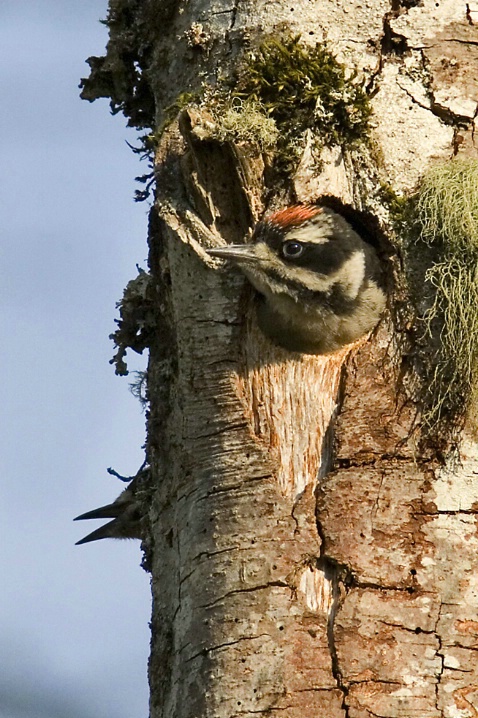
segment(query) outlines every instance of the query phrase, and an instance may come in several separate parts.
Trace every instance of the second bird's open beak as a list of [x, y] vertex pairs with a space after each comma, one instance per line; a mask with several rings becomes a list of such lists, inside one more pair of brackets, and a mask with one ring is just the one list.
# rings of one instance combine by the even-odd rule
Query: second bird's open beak
[[258, 257], [254, 244], [242, 244], [240, 245], [230, 245], [223, 247], [208, 249], [206, 251], [209, 256], [216, 257], [228, 260], [257, 261]]

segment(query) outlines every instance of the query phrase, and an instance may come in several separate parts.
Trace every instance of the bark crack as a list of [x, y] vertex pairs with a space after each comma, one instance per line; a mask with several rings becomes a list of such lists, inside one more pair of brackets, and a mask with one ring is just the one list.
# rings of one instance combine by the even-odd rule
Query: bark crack
[[355, 685], [357, 686], [362, 685], [366, 685], [372, 683], [378, 685], [390, 685], [403, 687], [403, 682], [399, 681], [380, 679], [356, 680], [350, 679], [350, 685]]
[[429, 630], [423, 629], [418, 626], [414, 629], [410, 628], [399, 623], [395, 623], [382, 620], [383, 621], [379, 621], [384, 625], [391, 627], [396, 627], [404, 631], [418, 635], [421, 634], [432, 635], [436, 635], [436, 630]]
[[[475, 117], [471, 118], [470, 116], [457, 114], [448, 107], [442, 105], [436, 101], [432, 90], [429, 91], [430, 103], [429, 105], [422, 102], [415, 97], [412, 92], [397, 79], [397, 86], [409, 97], [412, 102], [421, 108], [430, 112], [447, 124], [455, 125], [458, 123], [464, 123], [468, 126], [473, 123]], [[424, 47], [419, 48], [421, 55], [423, 68], [427, 73], [426, 61], [423, 52]], [[455, 40], [458, 42], [467, 43], [464, 41]], [[478, 42], [471, 43], [470, 44], [478, 45]]]
[[[196, 499], [197, 504], [198, 503], [205, 500], [213, 496], [238, 490], [252, 483], [270, 479], [272, 474], [267, 473], [262, 475], [249, 477], [243, 482], [239, 484], [235, 484], [227, 488], [208, 491], [203, 495]], [[203, 489], [203, 485], [199, 486], [195, 486], [190, 490], [177, 496], [177, 502], [188, 500], [195, 494], [199, 492]]]
[[399, 454], [394, 454], [390, 453], [390, 454], [375, 455], [374, 457], [362, 460], [346, 458], [344, 457], [335, 459], [336, 469], [362, 468], [373, 467], [378, 463], [382, 463], [388, 461], [398, 461], [409, 462], [409, 457]]
[[478, 510], [474, 509], [461, 509], [451, 510], [439, 509], [434, 513], [430, 513], [422, 514], [420, 515], [435, 516], [444, 515], [457, 516], [464, 515], [477, 516]]
[[248, 477], [246, 481], [242, 481], [236, 484], [231, 485], [223, 488], [218, 488], [214, 487], [203, 496], [199, 497], [197, 500], [198, 502], [203, 501], [208, 499], [212, 496], [215, 496], [223, 494], [227, 494], [234, 491], [239, 490], [244, 488], [244, 486], [253, 482], [259, 482], [271, 478], [271, 474], [270, 473], [258, 476]]
[[406, 86], [402, 85], [397, 79], [397, 84], [400, 89], [405, 92], [405, 93], [411, 100], [415, 104], [421, 108], [431, 112], [433, 115], [433, 110], [431, 105], [427, 105], [421, 102], [408, 90]]
[[[203, 551], [192, 558], [191, 563], [195, 564], [201, 559], [205, 557], [208, 559], [225, 553], [232, 552], [232, 551], [237, 552], [248, 551], [250, 547], [242, 547], [237, 545], [211, 552]], [[180, 579], [180, 583], [182, 584], [190, 578], [198, 568], [197, 565], [194, 565], [192, 569]]]
[[[192, 656], [186, 659], [185, 662], [188, 663], [194, 660], [200, 656], [208, 655], [213, 652], [227, 647], [236, 645], [245, 641], [251, 641], [266, 637], [270, 638], [269, 634], [264, 633], [256, 636], [247, 636], [241, 637], [236, 640], [216, 645], [209, 648], [204, 648], [202, 649]], [[179, 650], [181, 651], [188, 646], [187, 645]]]
[[442, 641], [440, 633], [438, 631], [443, 605], [441, 602], [439, 609], [436, 622], [435, 624], [434, 631], [438, 644], [438, 648], [436, 652], [437, 657], [440, 659], [440, 668], [437, 674], [437, 679], [435, 687], [435, 706], [437, 711], [442, 715], [439, 706], [439, 697], [440, 688], [444, 670], [444, 655], [442, 651]]
[[474, 24], [472, 16], [472, 14], [469, 3], [466, 3], [466, 18], [468, 22], [469, 25], [473, 26]]
[[327, 621], [327, 639], [329, 652], [331, 660], [331, 671], [337, 687], [342, 694], [342, 703], [341, 707], [344, 713], [344, 718], [349, 718], [349, 706], [347, 700], [349, 692], [348, 686], [344, 684], [343, 675], [340, 666], [335, 637], [335, 619], [341, 604], [341, 595], [339, 581], [339, 572], [345, 572], [345, 576], [352, 576], [347, 566], [340, 566], [326, 555], [326, 542], [325, 533], [322, 525], [317, 516], [316, 523], [317, 532], [320, 540], [320, 558], [318, 563], [324, 572], [324, 576], [330, 580], [332, 584], [332, 603]]
[[345, 718], [349, 718], [349, 708], [347, 700], [349, 692], [348, 686], [344, 684], [343, 675], [340, 667], [334, 631], [336, 615], [340, 607], [341, 598], [337, 570], [334, 566], [332, 578], [332, 604], [327, 625], [327, 637], [329, 650], [331, 658], [331, 667], [333, 676], [336, 682], [337, 687], [342, 693], [342, 707]]
[[412, 586], [404, 586], [384, 585], [378, 584], [368, 581], [361, 581], [355, 577], [351, 572], [350, 574], [351, 580], [351, 584], [354, 588], [367, 589], [371, 589], [386, 592], [384, 591], [402, 592], [412, 594], [416, 592], [416, 588]]
[[454, 645], [455, 647], [463, 649], [463, 650], [474, 651], [478, 652], [478, 646], [467, 646], [460, 643], [455, 642]]
[[455, 42], [461, 44], [467, 45], [478, 46], [478, 41], [459, 39], [461, 38], [445, 38], [444, 41], [447, 42]]
[[241, 0], [236, 0], [233, 6], [231, 11], [232, 15], [231, 16], [231, 23], [229, 29], [230, 31], [234, 28], [236, 21], [238, 11], [239, 1]]
[[380, 40], [380, 45], [378, 65], [376, 70], [372, 75], [367, 87], [367, 92], [373, 92], [376, 78], [380, 75], [384, 65], [384, 58], [389, 55], [402, 55], [408, 50], [408, 42], [406, 37], [395, 32], [392, 27], [391, 22], [399, 16], [401, 9], [394, 0], [391, 0], [390, 6], [390, 10], [384, 14], [382, 24], [382, 36]]
[[241, 422], [234, 424], [232, 423], [225, 426], [223, 428], [217, 429], [209, 433], [203, 434], [196, 434], [192, 436], [188, 435], [185, 435], [185, 439], [191, 440], [208, 439], [214, 436], [219, 436], [226, 433], [230, 431], [238, 430], [242, 430], [247, 427], [247, 422]]
[[274, 581], [246, 588], [238, 589], [233, 590], [228, 592], [210, 603], [200, 605], [199, 608], [211, 608], [227, 598], [236, 594], [249, 593], [261, 590], [265, 590], [274, 587], [278, 587], [291, 589], [290, 585], [286, 581]]
[[391, 20], [398, 17], [399, 11], [394, 0], [391, 0], [390, 7], [391, 9], [383, 15], [382, 24], [382, 36], [377, 44], [378, 48], [378, 56], [377, 67], [371, 74], [365, 88], [367, 93], [372, 96], [377, 93], [376, 80], [381, 75], [385, 62], [384, 60], [387, 55], [396, 54], [403, 54], [407, 48], [407, 41], [405, 37], [399, 35], [392, 30], [391, 24]]
[[381, 475], [380, 483], [378, 488], [376, 497], [370, 513], [371, 528], [372, 534], [374, 530], [374, 518], [379, 506], [380, 496], [383, 485], [385, 478], [385, 472], [382, 470]]
[[477, 105], [472, 119], [472, 123], [471, 137], [473, 145], [473, 146], [477, 146], [475, 144], [475, 136], [476, 124], [475, 122], [478, 116], [478, 103]]
[[231, 718], [237, 718], [238, 716], [251, 715], [251, 714], [264, 715], [264, 716], [269, 715], [273, 712], [281, 712], [292, 709], [294, 708], [293, 704], [279, 707], [272, 706], [265, 709], [256, 711], [251, 709], [234, 714]]
[[248, 547], [243, 547], [236, 545], [237, 546], [232, 546], [222, 549], [215, 551], [207, 552], [209, 551], [203, 551], [193, 557], [192, 562], [195, 563], [199, 560], [203, 558], [203, 557], [210, 558], [232, 551], [243, 551], [248, 550]]

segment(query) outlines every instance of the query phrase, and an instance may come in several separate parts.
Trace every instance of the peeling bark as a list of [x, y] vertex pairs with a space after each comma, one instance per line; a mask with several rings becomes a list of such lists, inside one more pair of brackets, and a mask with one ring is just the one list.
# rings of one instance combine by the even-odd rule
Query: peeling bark
[[[157, 200], [150, 224], [150, 266], [157, 309], [157, 330], [150, 343], [148, 452], [155, 484], [148, 553], [152, 576], [151, 718], [225, 718], [282, 713], [290, 718], [470, 718], [478, 715], [478, 495], [476, 445], [464, 442], [460, 461], [444, 466], [440, 456], [420, 443], [419, 409], [406, 379], [413, 350], [400, 337], [391, 311], [373, 336], [331, 357], [296, 356], [272, 346], [258, 333], [251, 308], [251, 290], [233, 270], [219, 272], [203, 247], [240, 241], [266, 209], [287, 201], [267, 185], [267, 159], [254, 144], [222, 143], [206, 138], [197, 130], [207, 118], [202, 108], [184, 110], [163, 133], [155, 157]], [[312, 201], [325, 191], [374, 214], [388, 227], [380, 183], [391, 185], [398, 192], [412, 188], [429, 163], [461, 153], [476, 154], [478, 5], [454, 0], [398, 0], [283, 2], [200, 0], [184, 4], [110, 0], [115, 14], [106, 62], [98, 63], [84, 90], [92, 97], [105, 89], [105, 67], [114, 86], [113, 102], [133, 116], [137, 109], [128, 94], [126, 58], [136, 57], [155, 99], [157, 126], [179, 94], [232, 75], [242, 49], [260, 33], [270, 33], [285, 25], [311, 42], [326, 40], [341, 61], [363, 72], [373, 103], [373, 147], [324, 149], [319, 173], [310, 136], [286, 200]], [[131, 15], [123, 27], [120, 20], [126, 8]], [[400, 262], [390, 261], [390, 275]]]

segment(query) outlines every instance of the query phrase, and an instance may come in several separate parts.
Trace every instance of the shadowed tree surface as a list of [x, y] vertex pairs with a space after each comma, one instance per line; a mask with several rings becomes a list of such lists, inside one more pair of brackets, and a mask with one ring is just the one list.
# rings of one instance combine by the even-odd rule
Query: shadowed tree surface
[[[151, 471], [147, 560], [152, 576], [151, 718], [224, 718], [281, 713], [291, 718], [413, 718], [471, 718], [478, 715], [478, 594], [476, 510], [478, 502], [476, 447], [459, 422], [460, 460], [450, 461], [450, 432], [424, 433], [421, 408], [429, 379], [415, 347], [423, 338], [418, 316], [427, 306], [412, 310], [404, 279], [404, 262], [419, 267], [434, 259], [418, 245], [403, 258], [403, 238], [393, 231], [391, 209], [433, 163], [477, 155], [474, 144], [478, 67], [478, 5], [451, 0], [414, 2], [299, 0], [295, 3], [153, 0], [149, 2], [110, 0], [107, 57], [90, 59], [92, 73], [82, 89], [86, 99], [109, 95], [113, 106], [146, 132], [143, 146], [153, 148], [157, 198], [149, 219], [150, 278], [129, 287], [116, 340], [121, 347], [149, 348], [148, 393], [150, 404], [147, 448]], [[326, 193], [363, 212], [389, 278], [389, 311], [371, 337], [328, 357], [293, 354], [269, 344], [255, 326], [251, 290], [240, 275], [207, 257], [204, 248], [242, 241], [262, 214], [296, 202], [313, 202]], [[441, 334], [439, 325], [431, 330], [436, 342]], [[316, 69], [327, 65], [328, 80]]]

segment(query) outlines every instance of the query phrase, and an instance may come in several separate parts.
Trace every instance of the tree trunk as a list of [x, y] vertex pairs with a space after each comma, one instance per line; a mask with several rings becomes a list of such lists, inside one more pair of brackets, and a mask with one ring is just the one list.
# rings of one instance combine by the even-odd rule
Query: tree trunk
[[[478, 79], [478, 5], [454, 0], [339, 2], [317, 0], [234, 2], [221, 0], [167, 1], [110, 0], [110, 38], [106, 60], [97, 58], [83, 94], [90, 99], [108, 93], [136, 126], [147, 126], [154, 103], [156, 199], [150, 222], [150, 300], [155, 316], [154, 332], [150, 332], [148, 452], [154, 487], [148, 555], [152, 578], [151, 718], [228, 718], [281, 712], [289, 718], [413, 718], [470, 718], [478, 715], [478, 534], [476, 528], [478, 459], [471, 439], [462, 443], [461, 462], [444, 467], [436, 450], [417, 440], [420, 429], [416, 387], [407, 386], [413, 348], [401, 339], [394, 295], [390, 301], [391, 310], [372, 337], [331, 357], [299, 356], [270, 345], [257, 330], [251, 305], [252, 292], [236, 271], [219, 269], [203, 247], [241, 241], [263, 212], [295, 201], [308, 202], [327, 192], [374, 215], [391, 231], [382, 191], [386, 183], [398, 193], [412, 189], [431, 161], [448, 160], [454, 153], [473, 154]], [[180, 110], [185, 94], [232, 78], [248, 46], [286, 29], [311, 44], [327, 39], [328, 47], [349, 69], [363, 72], [372, 102], [373, 143], [360, 148], [336, 144], [322, 150], [320, 170], [314, 158], [312, 133], [287, 184], [276, 186], [269, 159], [257, 142], [216, 139], [210, 129], [214, 122], [204, 97]], [[389, 275], [400, 273], [400, 259], [386, 260]]]

